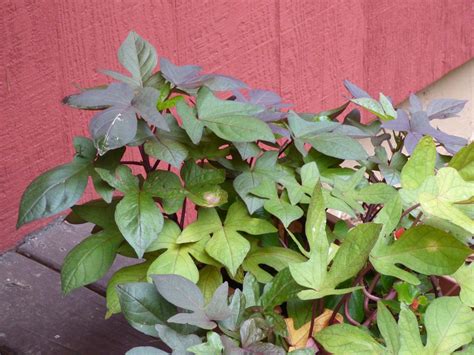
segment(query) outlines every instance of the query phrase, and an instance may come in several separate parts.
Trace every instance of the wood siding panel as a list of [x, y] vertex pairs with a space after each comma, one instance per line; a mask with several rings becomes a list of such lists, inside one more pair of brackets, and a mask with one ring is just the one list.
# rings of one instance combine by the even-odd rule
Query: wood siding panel
[[[62, 97], [75, 91], [74, 85], [87, 87], [103, 83], [106, 79], [97, 69], [122, 70], [116, 58], [116, 50], [129, 30], [135, 30], [157, 47], [158, 53], [182, 63], [201, 64], [205, 70], [237, 76], [253, 87], [279, 90], [287, 101], [295, 103], [295, 109], [310, 111], [325, 109], [340, 104], [343, 100], [342, 80], [348, 78], [365, 87], [373, 94], [383, 91], [400, 101], [410, 92], [420, 89], [472, 57], [473, 9], [470, 0], [403, 0], [399, 1], [339, 0], [96, 0], [3, 0], [0, 24], [4, 39], [0, 45], [0, 174], [1, 230], [0, 251], [12, 247], [24, 235], [45, 222], [35, 223], [15, 232], [16, 215], [21, 194], [32, 179], [49, 168], [69, 160], [72, 154], [72, 138], [76, 135], [87, 135], [87, 125], [93, 113], [70, 109], [59, 104]], [[89, 188], [85, 200], [93, 195]]]

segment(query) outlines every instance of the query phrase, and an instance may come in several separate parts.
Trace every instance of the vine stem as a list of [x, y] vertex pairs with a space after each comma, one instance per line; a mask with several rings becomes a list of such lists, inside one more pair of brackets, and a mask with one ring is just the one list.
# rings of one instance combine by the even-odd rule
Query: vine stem
[[151, 169], [154, 171], [155, 170], [156, 170], [160, 162], [160, 160], [156, 160], [154, 164]]
[[379, 273], [377, 273], [374, 278], [371, 282], [368, 288], [367, 293], [368, 294], [370, 294], [370, 296], [367, 296], [365, 292], [365, 286], [362, 290], [365, 296], [366, 296], [364, 300], [364, 309], [367, 315], [370, 312], [369, 307], [369, 300], [377, 296], [373, 296], [372, 293], [376, 286], [381, 276], [381, 274]]
[[313, 332], [314, 326], [317, 310], [317, 303], [318, 303], [315, 299], [312, 304], [312, 310], [311, 321], [309, 329], [309, 333], [308, 334], [309, 338], [312, 338], [312, 334]]
[[[339, 310], [346, 301], [350, 296], [352, 294], [345, 294], [334, 308], [331, 316], [328, 322], [328, 325], [334, 324], [333, 323], [337, 314]], [[354, 285], [355, 285], [359, 284], [367, 272], [368, 272], [372, 269], [372, 265], [368, 264], [364, 269], [359, 272], [359, 274], [353, 284]]]
[[140, 153], [142, 158], [143, 164], [144, 167], [147, 174], [152, 171], [152, 168], [150, 164], [149, 156], [145, 153], [144, 147], [142, 144], [139, 148]]
[[406, 216], [411, 212], [417, 208], [420, 207], [420, 204], [418, 203], [414, 205], [405, 210], [402, 214], [400, 218], [401, 219]]
[[[362, 326], [369, 327], [374, 320], [377, 314], [377, 309], [375, 309], [362, 324]], [[397, 293], [394, 289], [391, 289], [391, 290], [387, 296], [382, 299], [385, 300], [389, 300], [394, 299]]]
[[182, 211], [181, 213], [180, 224], [182, 230], [184, 227], [185, 218], [186, 214], [186, 204], [187, 198], [185, 198], [183, 202]]
[[123, 161], [119, 162], [122, 164], [133, 165], [137, 165], [142, 166], [144, 165], [143, 162], [131, 161]]

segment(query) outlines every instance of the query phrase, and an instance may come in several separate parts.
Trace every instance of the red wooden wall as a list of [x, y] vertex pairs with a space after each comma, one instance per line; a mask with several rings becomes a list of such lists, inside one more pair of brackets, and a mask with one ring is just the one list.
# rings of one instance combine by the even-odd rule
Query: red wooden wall
[[207, 70], [237, 76], [254, 87], [275, 90], [301, 110], [320, 110], [342, 103], [342, 79], [349, 78], [376, 95], [381, 90], [399, 102], [411, 92], [421, 89], [473, 56], [473, 9], [471, 0], [166, 0], [1, 0], [0, 27], [2, 35], [0, 46], [0, 227], [0, 251], [13, 246], [28, 232], [41, 224], [37, 223], [15, 231], [16, 214], [22, 191], [33, 178], [47, 169], [71, 159], [71, 140], [74, 135], [87, 134], [87, 123], [92, 113], [76, 111], [60, 105], [60, 98], [75, 91], [74, 82], [86, 87], [102, 83], [106, 79], [94, 70], [102, 68], [121, 70], [116, 59], [116, 50], [128, 31], [133, 29], [157, 46], [158, 53], [171, 58], [180, 64], [193, 63], [200, 64]]

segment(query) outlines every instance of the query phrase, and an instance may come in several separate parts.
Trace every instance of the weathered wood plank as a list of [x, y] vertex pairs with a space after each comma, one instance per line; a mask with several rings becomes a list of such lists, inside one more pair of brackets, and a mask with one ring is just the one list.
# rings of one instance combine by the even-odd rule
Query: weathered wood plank
[[150, 345], [154, 340], [139, 333], [130, 327], [121, 316], [115, 316], [108, 320], [104, 320], [105, 308], [105, 299], [94, 292], [85, 288], [79, 289], [67, 296], [63, 296], [60, 291], [60, 277], [58, 273], [17, 253], [10, 252], [0, 256], [0, 349], [5, 353], [14, 351], [18, 354], [122, 354], [132, 347], [146, 344]]
[[[18, 252], [41, 263], [54, 270], [60, 271], [64, 258], [70, 250], [84, 239], [89, 236], [93, 226], [92, 224], [72, 225], [59, 219], [50, 224], [45, 228], [33, 233], [27, 237], [24, 243], [17, 248]], [[113, 274], [122, 267], [138, 263], [137, 259], [128, 258], [118, 255], [113, 265], [107, 274], [102, 279], [89, 286], [94, 290], [104, 295], [108, 281]]]

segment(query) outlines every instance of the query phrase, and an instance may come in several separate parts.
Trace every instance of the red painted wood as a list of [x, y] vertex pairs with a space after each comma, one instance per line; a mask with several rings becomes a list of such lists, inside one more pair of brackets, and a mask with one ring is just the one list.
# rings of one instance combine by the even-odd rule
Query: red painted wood
[[[402, 0], [398, 1], [340, 0], [174, 0], [123, 0], [119, 1], [87, 0], [46, 0], [37, 2], [24, 0], [2, 0], [0, 23], [2, 38], [0, 46], [0, 106], [2, 110], [0, 121], [0, 199], [2, 210], [0, 217], [0, 251], [12, 247], [23, 235], [45, 222], [35, 223], [15, 232], [16, 213], [21, 194], [32, 179], [49, 168], [69, 160], [72, 154], [71, 143], [73, 135], [87, 135], [87, 124], [92, 114], [63, 107], [59, 102], [62, 97], [74, 91], [74, 83], [86, 87], [102, 83], [106, 79], [95, 70], [103, 68], [121, 70], [116, 58], [116, 50], [129, 30], [135, 30], [154, 44], [159, 53], [182, 63], [199, 63], [207, 70], [238, 76], [254, 87], [277, 90], [299, 110], [313, 111], [331, 107], [343, 101], [342, 79], [349, 78], [376, 94], [381, 90], [399, 101], [411, 92], [422, 88], [472, 57], [472, 9], [470, 0]], [[89, 190], [85, 198], [93, 196]]]

